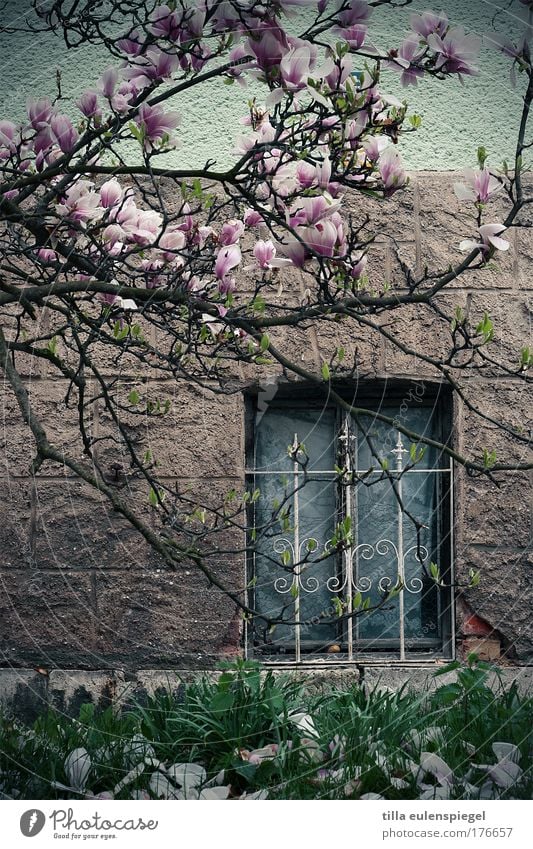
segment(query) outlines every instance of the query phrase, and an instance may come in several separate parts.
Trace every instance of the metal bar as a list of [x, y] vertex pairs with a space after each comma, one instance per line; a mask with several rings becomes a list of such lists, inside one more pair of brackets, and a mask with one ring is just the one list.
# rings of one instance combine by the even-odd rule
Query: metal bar
[[449, 613], [450, 625], [451, 653], [451, 658], [455, 660], [456, 652], [456, 634], [455, 611], [455, 579], [454, 556], [454, 525], [455, 521], [454, 512], [455, 508], [454, 497], [454, 474], [453, 459], [450, 457], [450, 491], [449, 495], [450, 501], [450, 512], [449, 516], [450, 526], [450, 544], [449, 548], [450, 554], [450, 566], [449, 570], [450, 580], [450, 585], [449, 603], [450, 609]]
[[[350, 537], [353, 529], [352, 504], [351, 463], [350, 448], [350, 435], [349, 417], [346, 412], [344, 416], [342, 439], [343, 438], [345, 457], [345, 467], [348, 474], [348, 483], [345, 489], [344, 508], [345, 506], [345, 515], [351, 519], [352, 523], [350, 527]], [[346, 585], [346, 599], [347, 609], [350, 614], [353, 612], [353, 548], [351, 542], [344, 551], [344, 565]], [[348, 660], [353, 660], [353, 618], [347, 619], [347, 638]]]
[[298, 437], [295, 432], [293, 447], [294, 455], [293, 467], [294, 483], [294, 554], [295, 561], [293, 565], [294, 569], [293, 586], [295, 589], [294, 599], [295, 631], [295, 659], [298, 664], [301, 659], [301, 636], [300, 613], [300, 586], [299, 588], [301, 566], [300, 561], [299, 522], [299, 503], [298, 480], [299, 469], [297, 459]]
[[[400, 473], [398, 480], [398, 548], [397, 555], [398, 565], [398, 575], [397, 580], [401, 586], [399, 594], [400, 661], [405, 660], [405, 631], [404, 612], [405, 600], [404, 596], [405, 574], [405, 562], [403, 537], [402, 482], [402, 477]], [[393, 452], [396, 456], [396, 471], [401, 473], [403, 469], [403, 454], [408, 452], [403, 447], [401, 435], [399, 432], [396, 447]]]
[[[440, 468], [434, 467], [425, 469], [417, 469], [413, 468], [403, 472], [404, 475], [419, 474], [450, 473], [450, 468]], [[273, 470], [264, 471], [260, 470], [246, 469], [244, 474], [253, 475], [266, 475], [277, 476], [287, 474], [287, 470]], [[308, 479], [312, 480], [314, 476], [330, 475], [334, 480], [339, 474], [334, 470], [314, 470], [308, 473]], [[383, 470], [352, 469], [353, 474], [361, 474], [366, 476], [377, 475], [383, 475]]]

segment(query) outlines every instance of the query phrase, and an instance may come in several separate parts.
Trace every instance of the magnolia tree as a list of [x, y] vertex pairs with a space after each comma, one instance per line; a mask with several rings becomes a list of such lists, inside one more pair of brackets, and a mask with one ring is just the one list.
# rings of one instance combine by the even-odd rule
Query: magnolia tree
[[[417, 463], [425, 445], [433, 445], [472, 474], [497, 478], [497, 473], [533, 465], [506, 461], [488, 449], [481, 455], [437, 442], [378, 411], [347, 402], [338, 380], [357, 377], [357, 365], [347, 365], [342, 345], [315, 370], [274, 343], [276, 329], [291, 335], [303, 327], [339, 324], [347, 339], [374, 329], [396, 349], [430, 365], [452, 392], [460, 393], [472, 413], [487, 418], [462, 392], [459, 377], [465, 367], [525, 379], [533, 358], [527, 346], [517, 351], [515, 364], [500, 362], [492, 347], [493, 325], [489, 314], [473, 324], [461, 308], [446, 316], [440, 295], [463, 275], [494, 262], [510, 247], [506, 236], [530, 201], [523, 179], [533, 81], [530, 53], [532, 2], [516, 3], [513, 10], [523, 29], [518, 42], [494, 31], [485, 44], [433, 11], [412, 15], [404, 41], [382, 50], [372, 33], [373, 8], [386, 5], [394, 16], [396, 0], [227, 0], [176, 0], [167, 4], [119, 0], [102, 3], [53, 1], [34, 5], [40, 21], [33, 28], [58, 33], [67, 48], [87, 43], [106, 47], [110, 64], [73, 105], [41, 96], [29, 101], [24, 121], [0, 120], [1, 195], [0, 365], [36, 445], [31, 473], [37, 477], [45, 464], [58, 463], [108, 499], [114, 513], [132, 525], [170, 569], [185, 565], [199, 569], [248, 616], [257, 615], [268, 627], [281, 620], [254, 609], [245, 587], [234, 587], [212, 565], [221, 552], [216, 535], [247, 527], [247, 507], [261, 492], [229, 492], [217, 507], [174, 490], [154, 456], [137, 446], [128, 423], [137, 417], [164, 416], [170, 404], [150, 395], [150, 376], [173, 378], [179, 400], [180, 386], [193, 383], [221, 396], [243, 390], [235, 377], [237, 365], [244, 364], [257, 383], [276, 363], [287, 378], [301, 379], [354, 415], [363, 434], [375, 420], [394, 425], [412, 445], [410, 465]], [[382, 69], [396, 72], [405, 88], [424, 84], [425, 76], [462, 81], [475, 73], [480, 48], [503, 52], [524, 98], [514, 161], [491, 168], [481, 146], [477, 163], [456, 186], [456, 195], [472, 213], [471, 226], [444, 269], [417, 273], [398, 258], [403, 277], [399, 285], [370, 283], [366, 270], [378, 233], [364, 213], [356, 223], [348, 212], [355, 197], [359, 210], [402, 192], [408, 181], [400, 153], [403, 134], [417, 131], [421, 120], [382, 88]], [[241, 128], [235, 127], [235, 163], [221, 171], [214, 159], [201, 168], [169, 168], [163, 156], [179, 143], [182, 161], [187, 159], [187, 136], [180, 132], [180, 94], [214, 80], [230, 85], [263, 87], [264, 98], [251, 100]], [[34, 408], [18, 364], [27, 354], [66, 380], [68, 404], [77, 410], [80, 444], [70, 453], [56, 446]], [[391, 330], [390, 320], [413, 308], [449, 321], [451, 342], [444, 358], [432, 352], [430, 344], [415, 352]], [[247, 551], [292, 522], [290, 486], [284, 498], [271, 506], [271, 520], [248, 536]], [[100, 459], [105, 439], [127, 456], [127, 464], [113, 479]], [[136, 368], [143, 381], [125, 397], [116, 391], [122, 365]], [[112, 436], [91, 429], [95, 397], [113, 425]], [[398, 476], [389, 469], [369, 436], [370, 450], [399, 499]], [[309, 550], [300, 561], [278, 556], [278, 566], [288, 578], [309, 562]], [[346, 521], [335, 530], [333, 545], [342, 551], [354, 533]], [[324, 612], [324, 621], [361, 614], [360, 605]], [[303, 299], [290, 290], [291, 268], [298, 269], [306, 287]], [[528, 443], [524, 433], [490, 417], [518, 446]], [[503, 219], [492, 212], [491, 199], [495, 195], [508, 201]], [[308, 460], [302, 445], [289, 449], [304, 471]], [[294, 607], [287, 604], [282, 621], [295, 623]], [[402, 587], [389, 587], [380, 604]], [[338, 468], [340, 484], [350, 471]], [[317, 551], [313, 561], [332, 553]], [[437, 564], [431, 578], [441, 581]], [[408, 514], [419, 529], [421, 518]]]

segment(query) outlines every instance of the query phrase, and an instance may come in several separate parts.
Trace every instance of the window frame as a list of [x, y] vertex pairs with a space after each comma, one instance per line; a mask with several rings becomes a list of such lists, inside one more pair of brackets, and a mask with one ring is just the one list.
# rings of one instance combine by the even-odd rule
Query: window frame
[[[446, 587], [440, 590], [441, 596], [439, 617], [441, 634], [439, 638], [407, 638], [409, 657], [399, 655], [399, 640], [353, 640], [352, 649], [348, 651], [346, 634], [339, 634], [340, 652], [333, 654], [313, 654], [312, 646], [303, 644], [303, 650], [298, 658], [289, 644], [281, 644], [274, 650], [253, 645], [253, 632], [246, 621], [243, 635], [245, 656], [260, 659], [265, 663], [301, 665], [323, 663], [329, 665], [381, 661], [393, 664], [454, 659], [455, 652], [454, 544], [454, 466], [451, 457], [448, 468], [438, 475], [437, 509], [439, 565]], [[421, 407], [432, 407], [438, 428], [438, 439], [446, 444], [452, 445], [454, 414], [451, 394], [448, 387], [441, 383], [418, 379], [358, 381], [356, 392], [352, 384], [340, 383], [334, 385], [335, 391], [349, 403], [370, 408], [399, 406], [420, 386], [424, 390], [416, 403]], [[339, 435], [343, 408], [336, 402], [329, 400], [315, 386], [302, 382], [272, 382], [275, 391], [265, 390], [265, 385], [248, 387], [245, 393], [245, 470], [247, 486], [251, 492], [256, 487], [255, 472], [256, 421], [261, 395], [266, 396], [268, 405], [283, 410], [299, 409], [303, 410], [322, 409], [327, 406], [336, 411], [335, 440]], [[253, 579], [256, 575], [255, 554], [250, 534], [254, 526], [254, 504], [247, 505], [247, 543], [245, 569], [245, 586], [251, 586], [247, 600], [254, 608]], [[338, 486], [336, 498], [337, 521], [345, 514]], [[337, 575], [344, 575], [344, 564], [337, 559]], [[370, 652], [367, 645], [371, 642], [373, 648]]]

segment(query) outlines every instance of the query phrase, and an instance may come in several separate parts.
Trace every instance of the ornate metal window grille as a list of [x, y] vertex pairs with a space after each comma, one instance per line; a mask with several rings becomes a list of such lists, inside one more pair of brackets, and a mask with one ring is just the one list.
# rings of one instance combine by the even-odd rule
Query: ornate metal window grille
[[[452, 575], [452, 526], [451, 522], [452, 462], [435, 447], [425, 447], [422, 459], [416, 457], [422, 444], [414, 445], [393, 426], [374, 420], [364, 429], [348, 414], [335, 409], [283, 404], [271, 405], [262, 416], [254, 436], [253, 467], [246, 470], [252, 486], [262, 494], [254, 503], [250, 524], [254, 527], [250, 570], [250, 601], [256, 610], [287, 622], [268, 629], [261, 619], [247, 623], [247, 651], [279, 662], [282, 658], [296, 663], [319, 657], [324, 660], [355, 661], [377, 655], [401, 662], [446, 656], [453, 654]], [[380, 407], [380, 412], [411, 430], [439, 440], [445, 438], [441, 404], [430, 406]], [[332, 544], [335, 528], [349, 517], [351, 540], [341, 548]], [[352, 616], [353, 610], [363, 607], [366, 599], [374, 610]], [[383, 603], [383, 596], [395, 586], [398, 592]], [[279, 505], [287, 510], [284, 528]], [[413, 518], [421, 525], [417, 531]]]

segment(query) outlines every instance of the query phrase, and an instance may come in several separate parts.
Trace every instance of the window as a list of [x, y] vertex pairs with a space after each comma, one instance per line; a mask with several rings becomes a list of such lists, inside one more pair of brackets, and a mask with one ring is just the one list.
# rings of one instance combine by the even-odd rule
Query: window
[[452, 656], [451, 582], [451, 466], [447, 455], [438, 447], [412, 441], [399, 427], [441, 443], [450, 435], [446, 399], [422, 383], [392, 392], [368, 395], [350, 402], [387, 418], [353, 415], [340, 405], [311, 401], [292, 387], [292, 398], [276, 395], [264, 411], [257, 410], [249, 437], [248, 476], [255, 495], [250, 508], [250, 601], [256, 611], [280, 622], [273, 626], [259, 616], [247, 625], [247, 648], [266, 659], [301, 661], [318, 656], [325, 660], [355, 660], [375, 654], [400, 661], [431, 656]]

